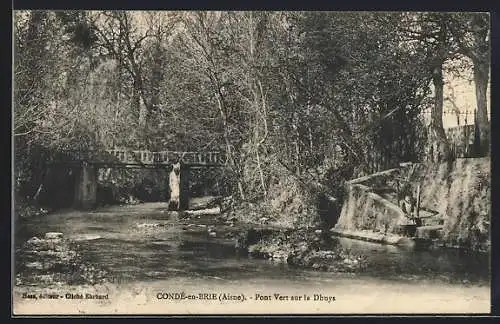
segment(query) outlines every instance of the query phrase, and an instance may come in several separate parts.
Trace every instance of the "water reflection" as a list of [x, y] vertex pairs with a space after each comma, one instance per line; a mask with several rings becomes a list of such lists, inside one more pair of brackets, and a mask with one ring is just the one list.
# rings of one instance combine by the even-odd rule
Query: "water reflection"
[[487, 255], [480, 253], [468, 253], [463, 251], [450, 249], [445, 250], [429, 249], [415, 249], [385, 245], [342, 238], [338, 241], [343, 247], [351, 250], [356, 253], [362, 253], [367, 257], [369, 265], [365, 271], [369, 275], [380, 277], [405, 278], [405, 277], [414, 278], [420, 277], [429, 278], [440, 277], [449, 281], [460, 280], [466, 280], [472, 282], [485, 282], [489, 281], [489, 259]]

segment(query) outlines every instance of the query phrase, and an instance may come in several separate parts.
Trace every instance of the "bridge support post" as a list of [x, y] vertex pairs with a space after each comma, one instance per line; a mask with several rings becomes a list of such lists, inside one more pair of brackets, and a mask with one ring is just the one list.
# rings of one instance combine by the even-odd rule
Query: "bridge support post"
[[84, 162], [80, 168], [78, 173], [76, 177], [75, 188], [74, 207], [78, 209], [90, 209], [95, 207], [97, 198], [97, 169], [91, 164]]
[[189, 185], [189, 179], [190, 169], [188, 165], [183, 164], [181, 168], [180, 185], [180, 193], [179, 200], [180, 210], [187, 210], [189, 205], [189, 192], [190, 194]]

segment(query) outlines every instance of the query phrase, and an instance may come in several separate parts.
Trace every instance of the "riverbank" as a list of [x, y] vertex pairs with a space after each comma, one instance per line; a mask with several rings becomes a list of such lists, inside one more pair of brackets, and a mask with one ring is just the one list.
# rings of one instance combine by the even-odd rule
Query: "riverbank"
[[40, 216], [48, 214], [52, 210], [37, 205], [34, 201], [25, 199], [17, 199], [14, 204], [14, 214], [13, 216], [16, 221], [32, 217]]
[[76, 285], [87, 284], [91, 285], [106, 282], [109, 278], [109, 274], [98, 265], [90, 263], [84, 259], [79, 248], [77, 240], [74, 238], [69, 239], [59, 232], [48, 232], [41, 237], [32, 237], [15, 250], [16, 256], [16, 262], [15, 267], [16, 271], [15, 280], [15, 284], [21, 286], [35, 286], [41, 284], [49, 286], [52, 285]]
[[318, 226], [310, 227], [311, 223], [302, 224], [296, 221], [298, 216], [288, 217], [284, 220], [274, 213], [270, 213], [265, 207], [251, 204], [243, 204], [234, 209], [222, 214], [217, 218], [218, 222], [237, 227], [235, 248], [252, 258], [268, 260], [277, 263], [281, 263], [293, 267], [322, 271], [339, 272], [357, 272], [366, 267], [363, 256], [349, 251], [337, 245], [331, 238], [331, 233]]
[[366, 230], [353, 231], [343, 230], [337, 230], [333, 228], [330, 232], [334, 235], [354, 239], [382, 244], [387, 244], [403, 246], [408, 246], [412, 247], [415, 246], [415, 241], [410, 238], [404, 236], [392, 234], [376, 233], [372, 231]]

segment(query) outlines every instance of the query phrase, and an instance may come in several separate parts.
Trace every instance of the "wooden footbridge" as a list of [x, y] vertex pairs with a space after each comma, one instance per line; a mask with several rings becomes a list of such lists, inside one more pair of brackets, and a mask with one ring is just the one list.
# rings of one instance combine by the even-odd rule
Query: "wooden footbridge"
[[47, 162], [49, 167], [58, 165], [72, 168], [76, 172], [77, 179], [75, 186], [74, 207], [84, 209], [89, 209], [95, 206], [97, 199], [98, 168], [143, 168], [164, 169], [170, 172], [171, 166], [175, 163], [181, 162], [181, 186], [180, 190], [182, 197], [182, 201], [187, 201], [189, 192], [187, 189], [189, 185], [189, 170], [193, 168], [225, 167], [227, 160], [225, 154], [220, 152], [195, 152], [163, 151], [158, 151], [115, 149], [108, 149], [104, 150], [85, 150], [61, 151]]

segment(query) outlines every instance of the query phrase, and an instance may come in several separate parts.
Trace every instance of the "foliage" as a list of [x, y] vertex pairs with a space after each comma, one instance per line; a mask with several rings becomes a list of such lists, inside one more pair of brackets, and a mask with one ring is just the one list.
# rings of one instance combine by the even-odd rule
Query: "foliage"
[[[420, 160], [424, 151], [425, 137], [421, 111], [433, 105], [431, 79], [437, 43], [422, 35], [435, 29], [437, 20], [446, 27], [446, 52], [440, 57], [443, 61], [452, 60], [458, 55], [471, 55], [485, 46], [469, 41], [479, 32], [470, 28], [479, 24], [468, 16], [445, 14], [438, 16], [418, 13], [322, 12], [185, 12], [73, 11], [63, 12], [41, 11], [17, 11], [14, 20], [14, 129], [18, 186], [29, 188], [27, 196], [32, 195], [42, 181], [45, 156], [67, 149], [123, 147], [133, 149], [168, 150], [219, 150], [227, 153], [229, 166], [224, 172], [217, 190], [245, 200], [266, 199], [277, 179], [294, 176], [299, 183], [312, 183], [329, 195], [340, 196], [342, 181], [403, 162]], [[165, 197], [164, 177], [156, 175], [115, 171], [104, 184], [126, 192], [154, 192], [154, 197]]]

